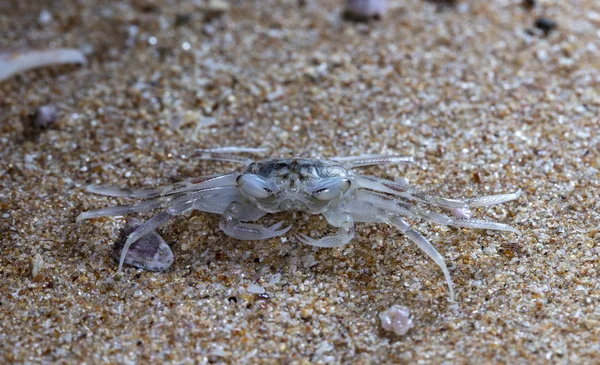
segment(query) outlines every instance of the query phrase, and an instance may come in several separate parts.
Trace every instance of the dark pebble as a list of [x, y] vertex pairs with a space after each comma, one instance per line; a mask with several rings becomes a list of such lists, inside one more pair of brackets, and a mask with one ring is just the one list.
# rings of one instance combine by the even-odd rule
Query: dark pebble
[[557, 23], [554, 21], [550, 19], [541, 17], [542, 18], [539, 18], [535, 21], [534, 26], [542, 31], [543, 31], [544, 35], [547, 35], [557, 27]]
[[30, 139], [34, 139], [43, 131], [51, 127], [55, 124], [58, 119], [58, 112], [55, 106], [51, 105], [45, 105], [38, 108], [33, 112], [29, 116], [23, 120], [23, 133], [25, 137]]
[[530, 10], [534, 8], [536, 4], [536, 0], [523, 0], [522, 4], [525, 9]]

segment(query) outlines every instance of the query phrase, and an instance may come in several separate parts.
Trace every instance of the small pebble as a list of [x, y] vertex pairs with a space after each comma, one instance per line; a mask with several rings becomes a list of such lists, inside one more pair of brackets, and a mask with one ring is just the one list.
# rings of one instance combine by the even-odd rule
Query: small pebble
[[536, 20], [534, 24], [535, 27], [541, 30], [544, 34], [546, 36], [557, 27], [557, 23], [554, 21], [550, 19], [541, 17]]
[[409, 308], [405, 306], [394, 305], [387, 310], [379, 314], [379, 319], [380, 317], [382, 327], [387, 331], [392, 331], [398, 335], [405, 335], [413, 326], [413, 322], [410, 316], [410, 312]]
[[536, 0], [523, 0], [522, 3], [522, 5], [525, 9], [530, 10], [534, 8], [536, 4]]
[[37, 108], [34, 112], [30, 113], [28, 117], [23, 119], [23, 134], [26, 138], [30, 139], [34, 139], [39, 136], [40, 132], [52, 126], [58, 119], [58, 113], [56, 107], [52, 105], [45, 105]]
[[45, 25], [51, 22], [52, 20], [52, 15], [48, 10], [44, 9], [40, 12], [38, 19], [38, 22], [43, 25]]
[[[127, 253], [125, 260], [125, 264], [138, 268], [150, 271], [160, 272], [169, 268], [173, 262], [173, 254], [170, 248], [162, 238], [162, 237], [155, 232], [151, 232], [138, 240], [131, 245]], [[123, 232], [122, 237], [118, 244], [116, 245], [112, 255], [118, 262], [127, 236], [133, 232], [142, 223], [134, 218], [129, 218]]]
[[45, 105], [38, 108], [35, 112], [32, 117], [31, 124], [34, 128], [42, 129], [47, 127], [55, 123], [58, 118], [58, 112], [55, 106], [51, 105]]
[[344, 19], [354, 21], [367, 21], [373, 19], [379, 19], [383, 17], [387, 10], [387, 0], [346, 0], [345, 11], [344, 9], [343, 15]]

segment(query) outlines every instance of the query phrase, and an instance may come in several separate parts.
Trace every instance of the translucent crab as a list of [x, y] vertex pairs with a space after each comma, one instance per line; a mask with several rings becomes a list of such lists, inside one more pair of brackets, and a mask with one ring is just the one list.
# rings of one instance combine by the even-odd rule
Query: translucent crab
[[137, 190], [90, 186], [86, 191], [107, 196], [144, 199], [136, 204], [109, 207], [81, 213], [77, 218], [77, 222], [96, 217], [122, 215], [160, 210], [158, 214], [143, 223], [128, 236], [120, 256], [118, 274], [122, 271], [130, 245], [176, 216], [192, 210], [220, 214], [219, 228], [228, 236], [241, 240], [262, 240], [286, 234], [292, 226], [283, 227], [283, 221], [266, 227], [255, 222], [267, 214], [288, 211], [298, 211], [313, 214], [322, 214], [330, 225], [337, 229], [333, 235], [315, 238], [300, 233], [295, 237], [300, 243], [320, 247], [340, 247], [350, 242], [355, 234], [354, 223], [384, 223], [395, 227], [421, 248], [441, 269], [447, 282], [450, 300], [454, 299], [453, 283], [443, 258], [425, 237], [409, 225], [405, 219], [422, 219], [442, 225], [514, 232], [520, 234], [518, 230], [506, 224], [473, 218], [470, 208], [500, 204], [520, 198], [521, 190], [512, 193], [455, 200], [438, 197], [423, 192], [403, 181], [393, 181], [373, 176], [353, 173], [356, 168], [378, 165], [408, 163], [413, 161], [411, 157], [378, 155], [333, 158], [328, 160], [309, 158], [271, 158], [255, 162], [236, 154], [262, 151], [258, 149], [232, 147], [197, 151], [190, 156], [207, 160], [225, 161], [244, 164], [242, 171], [187, 179], [172, 185]]

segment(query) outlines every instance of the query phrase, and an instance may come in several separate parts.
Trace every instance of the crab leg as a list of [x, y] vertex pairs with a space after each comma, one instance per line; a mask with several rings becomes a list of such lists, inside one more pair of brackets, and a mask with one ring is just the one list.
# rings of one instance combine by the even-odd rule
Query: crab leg
[[[358, 202], [366, 202], [387, 212], [399, 214], [409, 218], [420, 217], [428, 221], [438, 224], [459, 227], [486, 229], [512, 232], [521, 235], [520, 231], [508, 225], [501, 223], [479, 219], [460, 217], [456, 216], [452, 217], [407, 204], [385, 195], [366, 190], [361, 189], [354, 192], [354, 196]], [[497, 200], [506, 199], [515, 195], [515, 194], [508, 194], [486, 197], [488, 202]]]
[[412, 241], [440, 267], [446, 280], [449, 290], [450, 299], [454, 301], [453, 283], [443, 258], [429, 241], [417, 231], [411, 228], [408, 223], [396, 214], [388, 212], [384, 209], [379, 207], [374, 203], [357, 200], [352, 200], [343, 207], [345, 211], [351, 214], [356, 222], [379, 223], [386, 223], [391, 225], [399, 230], [403, 233]]
[[261, 240], [283, 235], [291, 229], [291, 225], [282, 229], [278, 229], [283, 225], [283, 221], [277, 223], [268, 227], [258, 224], [246, 223], [243, 221], [255, 221], [263, 217], [266, 213], [258, 208], [249, 204], [237, 201], [233, 201], [229, 205], [221, 217], [219, 224], [221, 230], [230, 237], [241, 240]]
[[[187, 201], [195, 203], [200, 200], [216, 195], [222, 196], [225, 195], [232, 195], [237, 196], [237, 188], [233, 186], [224, 186], [222, 187], [215, 187], [202, 189], [196, 192], [188, 194], [183, 194], [172, 196], [170, 200], [166, 197], [161, 197], [154, 199], [140, 202], [135, 204], [110, 207], [84, 212], [79, 215], [76, 219], [78, 223], [83, 220], [106, 216], [113, 216], [124, 215], [132, 213], [145, 213], [155, 209], [169, 205], [174, 206]], [[209, 204], [195, 204], [199, 207], [205, 207], [206, 209], [196, 208], [203, 211], [215, 212], [215, 208]], [[222, 212], [223, 209], [217, 209], [218, 212]]]
[[215, 191], [236, 189], [232, 187], [220, 187], [218, 188], [213, 188], [197, 193], [189, 195], [185, 195], [177, 199], [174, 199], [169, 202], [170, 206], [169, 208], [159, 213], [142, 224], [129, 235], [123, 247], [118, 268], [117, 274], [121, 273], [122, 269], [129, 247], [136, 241], [147, 234], [154, 231], [173, 217], [181, 214], [194, 207], [196, 202], [206, 196], [215, 195]]
[[365, 201], [370, 203], [374, 205], [387, 211], [398, 213], [404, 216], [411, 218], [415, 217], [415, 215], [411, 210], [409, 205], [401, 202], [393, 197], [368, 190], [363, 189], [359, 189], [354, 191], [354, 198], [358, 201]]
[[328, 223], [335, 227], [339, 227], [335, 235], [322, 237], [318, 239], [314, 239], [307, 235], [300, 233], [295, 237], [302, 243], [318, 247], [339, 247], [344, 245], [351, 241], [355, 234], [354, 225], [354, 221], [351, 215], [343, 211], [334, 210], [332, 211], [327, 211], [323, 213]]
[[220, 147], [208, 149], [197, 149], [196, 151], [212, 152], [219, 153], [243, 153], [264, 154], [270, 150], [267, 148], [240, 147], [234, 146], [229, 146], [227, 147]]
[[456, 218], [451, 220], [453, 221], [447, 225], [458, 227], [471, 228], [492, 230], [513, 232], [521, 236], [521, 232], [517, 229], [506, 224], [490, 221], [480, 219], [470, 218]]
[[200, 190], [207, 188], [226, 186], [234, 186], [239, 173], [230, 173], [228, 174], [219, 174], [187, 179], [177, 183], [161, 187], [135, 190], [127, 188], [121, 188], [97, 186], [90, 186], [86, 187], [86, 191], [101, 195], [117, 197], [140, 198], [154, 198], [164, 196], [177, 194], [189, 191]]
[[469, 207], [481, 207], [495, 205], [518, 199], [522, 194], [521, 188], [513, 193], [485, 196], [466, 199], [464, 200]]
[[347, 169], [351, 169], [359, 167], [363, 167], [377, 165], [379, 166], [391, 164], [411, 163], [415, 162], [412, 156], [400, 156], [378, 155], [364, 155], [362, 156], [358, 156], [340, 157], [332, 158], [331, 160], [339, 162]]
[[155, 199], [141, 202], [134, 204], [108, 207], [96, 210], [89, 211], [83, 212], [76, 218], [76, 222], [78, 223], [84, 220], [100, 217], [109, 216], [114, 216], [125, 215], [133, 213], [145, 213], [158, 208], [162, 206], [164, 202], [164, 198]]
[[441, 268], [448, 286], [450, 300], [454, 301], [454, 296], [453, 283], [446, 265], [444, 259], [430, 242], [419, 232], [411, 228], [409, 224], [399, 217], [395, 215], [389, 215], [387, 223], [393, 226], [402, 232], [436, 263]]
[[461, 201], [440, 198], [426, 194], [404, 184], [387, 180], [364, 175], [350, 176], [350, 178], [353, 184], [355, 184], [355, 188], [360, 187], [384, 193], [400, 196], [407, 199], [416, 201], [431, 205], [435, 205], [447, 208], [461, 209], [466, 210], [468, 209], [467, 205]]

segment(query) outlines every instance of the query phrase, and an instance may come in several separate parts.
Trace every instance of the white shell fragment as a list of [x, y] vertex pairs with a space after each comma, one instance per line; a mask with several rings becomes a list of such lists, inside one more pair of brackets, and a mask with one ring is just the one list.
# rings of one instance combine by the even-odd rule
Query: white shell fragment
[[44, 49], [40, 50], [24, 48], [25, 49], [0, 49], [0, 81], [5, 80], [15, 74], [21, 73], [27, 70], [42, 67], [61, 64], [86, 64], [86, 57], [82, 52], [76, 49], [63, 48], [49, 49]]
[[44, 261], [42, 256], [39, 252], [32, 258], [31, 265], [31, 276], [33, 277], [37, 276], [40, 272], [44, 265]]
[[265, 293], [265, 289], [261, 286], [257, 284], [250, 284], [247, 289], [247, 290], [249, 293], [258, 294], [263, 294]]
[[401, 336], [406, 334], [413, 326], [413, 322], [410, 316], [410, 309], [405, 306], [394, 305], [387, 310], [378, 314], [381, 321], [381, 326], [387, 331], [392, 331], [396, 334]]
[[[126, 255], [125, 264], [145, 270], [159, 272], [168, 269], [172, 264], [174, 260], [173, 254], [170, 248], [158, 233], [152, 231], [142, 237], [131, 245]], [[134, 218], [129, 218], [123, 230], [123, 238], [116, 246], [112, 256], [119, 261], [126, 237], [130, 235], [142, 222]]]

